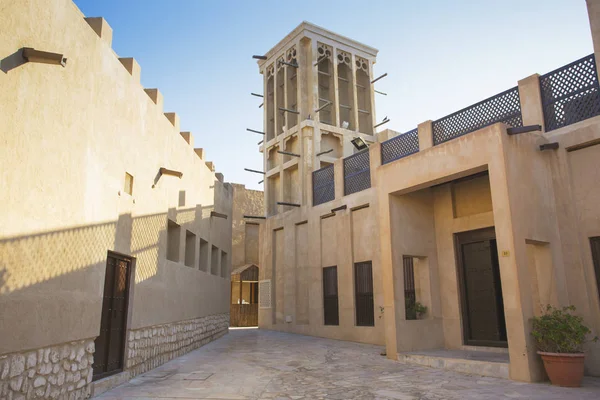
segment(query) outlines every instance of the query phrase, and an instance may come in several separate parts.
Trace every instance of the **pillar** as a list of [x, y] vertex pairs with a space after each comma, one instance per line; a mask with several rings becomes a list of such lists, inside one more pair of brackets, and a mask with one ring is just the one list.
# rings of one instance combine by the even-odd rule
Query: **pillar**
[[419, 152], [429, 148], [433, 146], [433, 132], [432, 121], [428, 120], [418, 125], [419, 148]]
[[533, 75], [518, 81], [518, 87], [523, 123], [524, 126], [533, 125], [540, 125], [544, 128], [544, 118], [540, 87], [539, 78], [539, 74], [533, 74]]

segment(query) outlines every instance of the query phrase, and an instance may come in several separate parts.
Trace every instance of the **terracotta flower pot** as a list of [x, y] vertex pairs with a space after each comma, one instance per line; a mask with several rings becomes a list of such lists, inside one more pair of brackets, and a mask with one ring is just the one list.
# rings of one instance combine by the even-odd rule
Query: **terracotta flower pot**
[[554, 385], [566, 387], [579, 387], [583, 378], [584, 370], [584, 354], [582, 353], [569, 354], [565, 353], [559, 353], [539, 352], [543, 361], [547, 373], [552, 384]]

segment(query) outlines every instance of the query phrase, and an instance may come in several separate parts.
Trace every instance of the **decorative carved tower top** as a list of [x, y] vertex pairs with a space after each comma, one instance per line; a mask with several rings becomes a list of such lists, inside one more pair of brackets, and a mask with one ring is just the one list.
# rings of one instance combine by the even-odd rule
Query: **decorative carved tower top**
[[313, 170], [326, 166], [339, 158], [352, 154], [354, 150], [351, 140], [360, 137], [367, 143], [374, 142], [375, 109], [372, 83], [372, 71], [378, 50], [304, 21], [281, 41], [265, 54], [266, 59], [258, 61], [260, 72], [264, 78], [264, 127], [265, 139], [260, 149], [264, 153], [266, 212], [268, 216], [287, 211], [292, 207], [310, 205], [310, 188], [307, 183]]

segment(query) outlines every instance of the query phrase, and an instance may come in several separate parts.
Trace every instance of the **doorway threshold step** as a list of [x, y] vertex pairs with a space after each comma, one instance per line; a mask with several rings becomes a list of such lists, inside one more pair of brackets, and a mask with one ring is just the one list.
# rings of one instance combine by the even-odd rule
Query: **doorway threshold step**
[[505, 353], [478, 351], [462, 350], [428, 350], [424, 351], [398, 353], [398, 361], [402, 363], [424, 366], [455, 371], [460, 373], [506, 379], [509, 379], [509, 355]]

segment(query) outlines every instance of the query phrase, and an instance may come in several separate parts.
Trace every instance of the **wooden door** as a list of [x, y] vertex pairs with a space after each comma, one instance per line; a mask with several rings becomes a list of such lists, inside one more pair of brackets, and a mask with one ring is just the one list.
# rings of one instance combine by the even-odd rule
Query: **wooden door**
[[93, 377], [96, 380], [113, 374], [123, 370], [124, 349], [126, 332], [127, 313], [131, 266], [131, 259], [109, 252], [107, 260], [101, 318], [100, 334], [95, 341], [95, 349], [93, 369]]
[[470, 345], [507, 347], [506, 330], [498, 258], [494, 228], [468, 232], [457, 235], [457, 248], [461, 295], [464, 337], [465, 344]]

